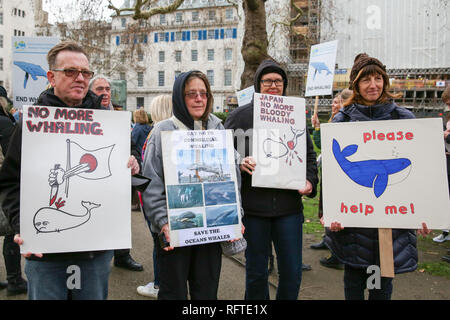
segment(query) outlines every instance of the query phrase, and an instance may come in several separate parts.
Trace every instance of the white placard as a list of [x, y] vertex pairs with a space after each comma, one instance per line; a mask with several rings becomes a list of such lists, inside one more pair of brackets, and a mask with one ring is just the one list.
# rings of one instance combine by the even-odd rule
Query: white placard
[[[21, 247], [21, 252], [52, 253], [131, 248], [131, 178], [130, 169], [126, 166], [130, 153], [130, 119], [129, 112], [35, 106], [24, 106], [23, 119], [20, 205], [20, 229], [24, 243]], [[48, 182], [56, 173], [59, 179]]]
[[255, 93], [254, 86], [251, 86], [236, 92], [238, 103], [238, 105], [239, 107], [247, 104], [251, 102], [253, 97], [254, 91]]
[[48, 69], [47, 56], [48, 51], [59, 42], [59, 38], [55, 37], [12, 37], [12, 59], [13, 57], [12, 69], [13, 103], [16, 108], [20, 108], [24, 105], [34, 104], [42, 91], [48, 86], [47, 74]]
[[445, 151], [442, 130], [442, 119], [436, 118], [388, 121], [371, 121], [322, 124], [321, 129], [323, 172], [324, 225], [329, 226], [334, 221], [340, 222], [345, 227], [399, 228], [419, 229], [424, 221], [430, 229], [444, 229], [450, 227], [450, 208]]
[[332, 94], [334, 75], [338, 41], [337, 40], [315, 45], [311, 47], [311, 49], [305, 95], [307, 97], [311, 96], [330, 95]]
[[194, 130], [188, 131], [183, 130], [179, 131], [166, 131], [161, 133], [166, 194], [171, 246], [178, 247], [230, 240], [242, 237], [239, 189], [238, 190], [232, 135], [232, 130]]
[[254, 98], [254, 107], [253, 156], [257, 164], [252, 176], [252, 186], [259, 187], [267, 187], [283, 189], [292, 189], [297, 190], [303, 188], [306, 183], [306, 135], [308, 131], [306, 127], [305, 106], [305, 99], [301, 98], [271, 95], [255, 93]]

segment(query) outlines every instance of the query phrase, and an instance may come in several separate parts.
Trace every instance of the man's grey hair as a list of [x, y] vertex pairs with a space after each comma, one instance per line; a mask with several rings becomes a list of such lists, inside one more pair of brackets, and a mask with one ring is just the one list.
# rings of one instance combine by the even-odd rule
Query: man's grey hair
[[111, 84], [111, 82], [109, 78], [105, 76], [101, 75], [98, 75], [94, 77], [90, 82], [89, 86], [89, 90], [92, 90], [92, 88], [95, 82], [100, 79], [103, 79], [107, 81], [110, 86]]

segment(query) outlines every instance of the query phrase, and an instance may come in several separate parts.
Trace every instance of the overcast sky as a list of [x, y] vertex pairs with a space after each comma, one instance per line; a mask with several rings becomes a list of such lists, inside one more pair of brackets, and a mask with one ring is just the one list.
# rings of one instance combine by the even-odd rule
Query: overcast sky
[[[68, 0], [43, 0], [43, 9], [49, 13], [49, 23], [54, 23], [57, 21], [61, 22], [65, 21], [65, 22], [77, 19], [81, 13], [81, 9], [78, 1]], [[107, 9], [108, 1], [106, 0], [102, 0], [103, 4], [103, 9], [105, 19], [109, 17], [112, 13], [112, 11]], [[122, 5], [123, 0], [112, 0], [113, 4], [118, 7]], [[99, 7], [99, 12], [102, 11]]]

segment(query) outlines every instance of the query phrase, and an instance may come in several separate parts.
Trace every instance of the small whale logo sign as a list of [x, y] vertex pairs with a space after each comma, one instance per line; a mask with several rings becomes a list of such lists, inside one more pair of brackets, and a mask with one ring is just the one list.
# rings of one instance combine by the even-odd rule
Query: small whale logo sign
[[322, 71], [326, 71], [326, 75], [332, 74], [332, 73], [329, 69], [325, 63], [321, 62], [311, 62], [310, 65], [315, 69], [313, 79], [314, 80], [317, 73], [319, 73], [319, 75]]
[[337, 141], [334, 138], [332, 148], [334, 156], [341, 168], [351, 180], [360, 185], [374, 189], [374, 193], [377, 198], [381, 196], [385, 191], [388, 184], [389, 176], [403, 170], [411, 165], [411, 161], [406, 158], [388, 159], [378, 160], [350, 161], [346, 158], [356, 153], [358, 146], [354, 144], [346, 147], [341, 151], [341, 147]]
[[81, 201], [82, 206], [86, 209], [85, 213], [78, 215], [73, 214], [57, 209], [50, 207], [44, 207], [38, 210], [35, 215], [33, 219], [33, 224], [38, 233], [45, 233], [60, 232], [66, 230], [75, 228], [80, 226], [84, 224], [90, 220], [91, 216], [91, 210], [97, 208], [101, 206], [100, 204], [96, 204], [88, 201]]

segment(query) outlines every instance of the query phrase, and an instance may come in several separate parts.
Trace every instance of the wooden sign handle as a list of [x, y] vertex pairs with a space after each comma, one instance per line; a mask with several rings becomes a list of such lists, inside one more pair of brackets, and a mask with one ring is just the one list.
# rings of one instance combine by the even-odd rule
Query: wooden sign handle
[[394, 278], [395, 275], [394, 270], [394, 259], [393, 252], [392, 233], [392, 229], [388, 228], [379, 228], [378, 231], [379, 242], [380, 262], [381, 276], [384, 277]]
[[318, 112], [318, 106], [319, 96], [316, 96], [315, 99], [314, 109], [313, 112], [313, 116], [316, 116]]

